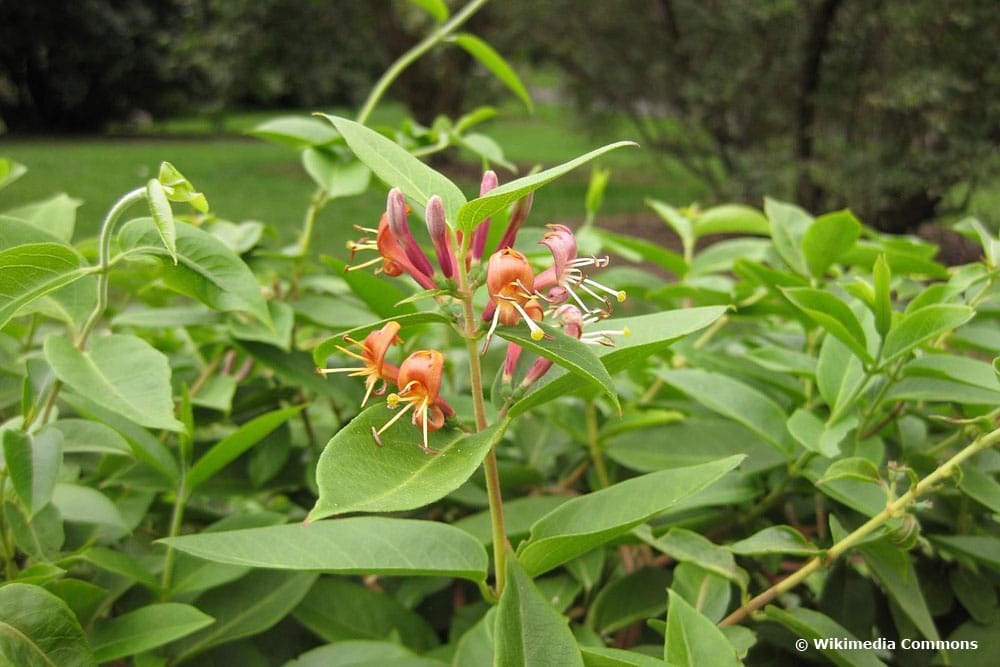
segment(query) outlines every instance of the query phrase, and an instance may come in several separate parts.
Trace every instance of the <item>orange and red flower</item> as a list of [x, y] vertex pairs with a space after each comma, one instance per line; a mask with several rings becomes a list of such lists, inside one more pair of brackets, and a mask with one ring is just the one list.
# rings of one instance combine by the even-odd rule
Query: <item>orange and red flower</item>
[[361, 349], [360, 353], [338, 344], [337, 349], [348, 356], [361, 361], [364, 365], [360, 367], [349, 367], [316, 369], [318, 374], [349, 373], [351, 377], [365, 377], [366, 393], [361, 403], [362, 407], [374, 392], [379, 396], [386, 390], [386, 384], [376, 391], [375, 388], [380, 379], [386, 383], [396, 383], [399, 371], [394, 365], [386, 361], [385, 357], [390, 347], [394, 344], [402, 342], [398, 335], [401, 326], [396, 322], [390, 321], [381, 328], [370, 332], [361, 343], [345, 335], [344, 340]]

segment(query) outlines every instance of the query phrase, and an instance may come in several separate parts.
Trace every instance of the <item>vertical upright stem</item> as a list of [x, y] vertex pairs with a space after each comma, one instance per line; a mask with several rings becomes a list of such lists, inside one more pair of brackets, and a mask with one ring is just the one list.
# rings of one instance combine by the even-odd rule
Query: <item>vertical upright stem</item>
[[[470, 387], [474, 409], [477, 431], [482, 431], [488, 426], [483, 393], [482, 371], [476, 337], [478, 327], [472, 301], [472, 292], [466, 266], [466, 258], [471, 244], [472, 234], [466, 233], [463, 237], [461, 246], [457, 257], [459, 292], [463, 308], [463, 327], [462, 334], [465, 341], [469, 361]], [[505, 532], [502, 499], [495, 447], [491, 447], [484, 461], [484, 467], [490, 511], [493, 540], [494, 563], [497, 596], [502, 593], [505, 583], [506, 554], [507, 540]]]

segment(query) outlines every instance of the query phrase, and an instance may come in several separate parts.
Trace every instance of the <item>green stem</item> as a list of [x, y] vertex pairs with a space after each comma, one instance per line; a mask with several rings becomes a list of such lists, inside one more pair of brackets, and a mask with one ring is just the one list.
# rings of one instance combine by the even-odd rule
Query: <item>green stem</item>
[[[182, 470], [180, 476], [176, 497], [173, 508], [168, 537], [175, 537], [180, 534], [188, 492], [186, 485], [186, 472]], [[168, 594], [172, 581], [176, 552], [173, 546], [168, 545], [164, 560], [164, 564], [161, 582], [164, 597]]]
[[130, 206], [146, 198], [146, 188], [142, 187], [134, 190], [121, 197], [112, 207], [107, 214], [102, 225], [99, 242], [99, 255], [97, 281], [97, 303], [81, 330], [76, 342], [76, 347], [82, 351], [89, 336], [100, 319], [103, 315], [108, 303], [108, 294], [111, 241], [115, 224], [125, 210]]
[[445, 39], [485, 4], [488, 0], [472, 0], [461, 10], [431, 33], [427, 37], [397, 59], [383, 74], [373, 88], [356, 118], [356, 122], [363, 125], [368, 121], [369, 117], [390, 86], [406, 68], [439, 43]]
[[586, 421], [587, 443], [591, 459], [593, 463], [595, 473], [602, 488], [608, 488], [611, 484], [609, 475], [600, 448], [596, 405], [595, 401], [589, 401], [586, 405]]
[[750, 600], [720, 622], [721, 627], [735, 624], [784, 593], [794, 588], [807, 579], [810, 575], [836, 560], [890, 520], [904, 512], [916, 499], [930, 491], [940, 482], [955, 473], [959, 465], [977, 453], [1000, 443], [1000, 428], [978, 438], [914, 486], [879, 513], [831, 547], [824, 555], [814, 557], [795, 573]]
[[[466, 233], [463, 237], [457, 258], [458, 272], [458, 289], [463, 309], [463, 326], [461, 332], [465, 342], [469, 363], [470, 387], [473, 403], [477, 432], [486, 429], [488, 425], [483, 392], [482, 371], [477, 342], [478, 325], [472, 300], [473, 296], [465, 260], [471, 244], [472, 234]], [[491, 447], [484, 461], [484, 467], [490, 511], [493, 542], [494, 563], [497, 597], [501, 594], [505, 585], [507, 540], [505, 532], [503, 506], [498, 467], [495, 452], [495, 447]]]

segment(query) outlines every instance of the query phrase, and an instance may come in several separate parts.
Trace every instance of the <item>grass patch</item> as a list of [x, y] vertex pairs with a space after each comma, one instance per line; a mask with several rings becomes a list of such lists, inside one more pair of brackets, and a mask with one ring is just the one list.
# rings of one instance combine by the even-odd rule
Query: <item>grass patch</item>
[[[136, 187], [155, 174], [160, 161], [170, 161], [207, 195], [215, 215], [232, 221], [259, 220], [273, 226], [278, 233], [274, 245], [290, 244], [296, 237], [308, 199], [314, 188], [293, 150], [243, 135], [248, 129], [274, 116], [309, 112], [267, 111], [226, 115], [221, 124], [211, 117], [193, 117], [166, 121], [144, 129], [144, 136], [129, 136], [121, 131], [114, 136], [82, 139], [51, 138], [8, 139], [0, 143], [0, 154], [26, 165], [30, 172], [0, 194], [0, 209], [7, 209], [63, 191], [84, 201], [78, 213], [77, 238], [97, 233], [102, 216], [118, 196]], [[508, 158], [526, 169], [536, 164], [549, 167], [610, 142], [631, 137], [616, 130], [614, 136], [595, 136], [575, 123], [569, 110], [543, 105], [532, 116], [513, 105], [481, 128], [503, 146]], [[641, 149], [622, 149], [601, 158], [601, 164], [614, 170], [602, 214], [615, 215], [644, 211], [643, 198], [650, 196], [685, 204], [705, 195], [699, 183], [681, 172], [669, 173], [654, 165], [652, 155]], [[344, 242], [355, 235], [352, 224], [374, 225], [384, 207], [384, 193], [374, 189], [363, 196], [331, 203], [318, 220], [316, 251], [341, 254]], [[582, 219], [589, 169], [582, 168], [539, 191], [535, 201], [534, 224]], [[386, 105], [373, 117], [373, 123], [396, 124], [405, 114], [400, 106]], [[479, 191], [475, 168], [464, 168], [459, 184], [470, 196]], [[502, 183], [516, 176], [501, 172]], [[214, 133], [221, 126], [224, 134]]]

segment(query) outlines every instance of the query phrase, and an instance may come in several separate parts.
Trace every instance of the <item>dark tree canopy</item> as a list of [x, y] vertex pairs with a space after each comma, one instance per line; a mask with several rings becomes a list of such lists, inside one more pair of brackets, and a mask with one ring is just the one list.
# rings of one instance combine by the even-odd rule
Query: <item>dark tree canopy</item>
[[675, 159], [709, 183], [719, 197], [738, 197], [758, 202], [762, 194], [790, 196], [814, 211], [848, 204], [882, 229], [905, 229], [935, 213], [943, 195], [957, 183], [976, 183], [995, 162], [1000, 123], [1000, 15], [990, 0], [964, 0], [946, 3], [905, 0], [837, 0], [726, 2], [691, 0], [626, 0], [610, 3], [555, 0], [545, 3], [513, 2], [505, 5], [510, 33], [505, 42], [537, 59], [553, 62], [566, 72], [569, 90], [582, 112], [597, 120], [607, 111], [627, 113], [646, 145]]

